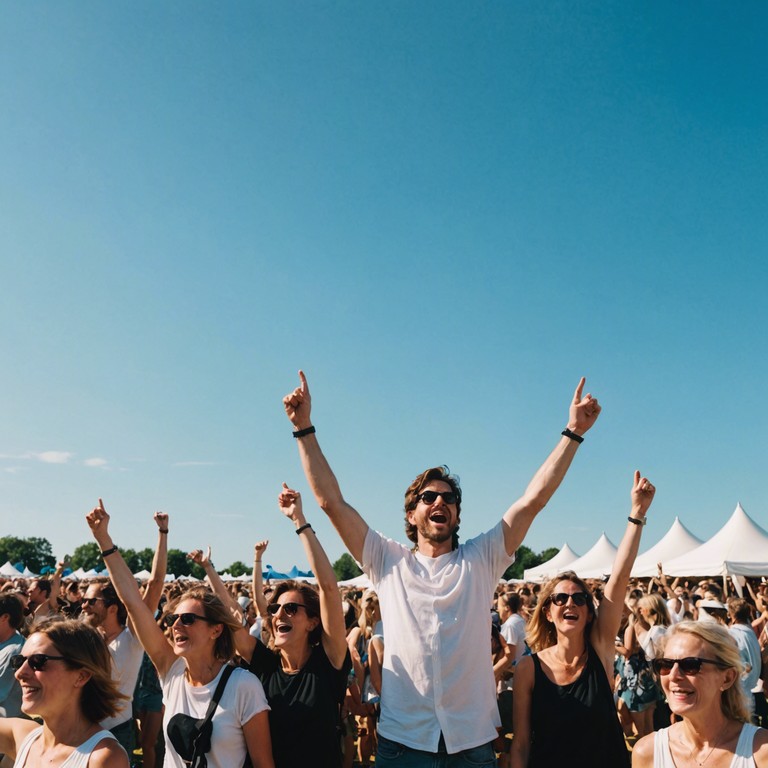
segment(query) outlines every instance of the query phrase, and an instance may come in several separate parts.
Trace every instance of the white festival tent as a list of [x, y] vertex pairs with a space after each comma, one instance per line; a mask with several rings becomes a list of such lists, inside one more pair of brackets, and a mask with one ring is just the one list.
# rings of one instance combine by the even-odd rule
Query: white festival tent
[[8, 560], [4, 565], [0, 566], [0, 575], [11, 578], [19, 578], [23, 576], [22, 572], [18, 571]]
[[554, 577], [559, 573], [569, 568], [570, 564], [579, 558], [579, 555], [574, 552], [566, 542], [555, 556], [549, 560], [537, 566], [524, 571], [524, 581], [539, 583]]
[[658, 572], [658, 563], [662, 563], [665, 574], [670, 572], [667, 569], [667, 563], [685, 554], [702, 545], [702, 540], [695, 536], [680, 522], [679, 517], [676, 516], [672, 525], [662, 539], [649, 549], [638, 555], [631, 572], [632, 577], [639, 578], [648, 578], [656, 576]]
[[687, 553], [664, 564], [665, 573], [672, 576], [724, 576], [728, 575], [755, 576], [768, 576], [768, 533], [750, 518], [739, 502], [731, 517], [719, 531], [703, 544]]
[[590, 550], [582, 556], [568, 565], [567, 570], [573, 570], [580, 578], [602, 578], [611, 573], [617, 549], [604, 532]]

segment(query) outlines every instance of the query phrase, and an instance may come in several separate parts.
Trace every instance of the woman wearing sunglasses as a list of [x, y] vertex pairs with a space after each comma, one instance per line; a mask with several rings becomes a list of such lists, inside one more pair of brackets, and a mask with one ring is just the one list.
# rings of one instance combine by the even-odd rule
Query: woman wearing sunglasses
[[[188, 728], [192, 719], [203, 719], [222, 675], [234, 655], [234, 632], [238, 627], [221, 601], [206, 589], [198, 587], [183, 593], [169, 605], [164, 620], [166, 632], [156, 623], [152, 611], [145, 605], [134, 578], [113, 542], [108, 530], [109, 517], [100, 499], [99, 506], [85, 517], [100, 548], [112, 582], [132, 621], [138, 637], [156, 669], [162, 686], [165, 709], [163, 721], [166, 743], [165, 768], [185, 768], [192, 753], [191, 734]], [[209, 768], [233, 768], [243, 765], [247, 753], [255, 768], [273, 768], [268, 719], [268, 706], [261, 683], [245, 670], [235, 668], [226, 684], [212, 719], [212, 735], [206, 755]]]
[[[290, 581], [281, 582], [276, 588], [267, 609], [271, 628], [273, 649], [268, 648], [242, 628], [235, 636], [237, 651], [262, 682], [271, 708], [270, 721], [274, 757], [277, 768], [292, 768], [311, 765], [315, 768], [340, 768], [342, 760], [339, 736], [340, 708], [344, 699], [350, 662], [341, 598], [333, 569], [311, 526], [305, 521], [300, 494], [284, 485], [278, 499], [281, 511], [294, 525], [318, 584], [318, 590], [307, 584]], [[215, 591], [237, 616], [241, 616], [240, 607], [231, 597], [209, 560], [198, 549], [189, 556], [203, 566]]]
[[768, 768], [768, 731], [750, 724], [745, 695], [739, 683], [743, 670], [738, 648], [727, 629], [714, 622], [697, 622], [685, 621], [671, 626], [662, 642], [662, 654], [653, 661], [671, 710], [683, 720], [643, 738], [635, 746], [632, 758], [632, 768], [685, 768], [689, 766], [705, 766], [709, 768]]
[[112, 680], [110, 655], [103, 637], [97, 630], [77, 620], [52, 618], [38, 625], [26, 641], [21, 653], [11, 658], [11, 664], [22, 689], [22, 710], [25, 714], [42, 718], [43, 726], [32, 720], [16, 718], [0, 718], [0, 752], [15, 760], [15, 768], [34, 768], [45, 765], [62, 766], [68, 768], [129, 768], [128, 757], [113, 735], [100, 727], [99, 722], [116, 714], [124, 698]]
[[512, 768], [548, 768], [567, 765], [571, 768], [622, 768], [629, 765], [629, 757], [617, 716], [612, 687], [616, 635], [619, 629], [630, 572], [638, 551], [645, 516], [655, 494], [654, 486], [636, 471], [631, 493], [631, 510], [625, 531], [598, 611], [588, 585], [573, 572], [561, 574], [542, 589], [528, 629], [528, 641], [535, 654], [522, 659], [516, 666], [513, 707], [514, 739], [512, 743]]

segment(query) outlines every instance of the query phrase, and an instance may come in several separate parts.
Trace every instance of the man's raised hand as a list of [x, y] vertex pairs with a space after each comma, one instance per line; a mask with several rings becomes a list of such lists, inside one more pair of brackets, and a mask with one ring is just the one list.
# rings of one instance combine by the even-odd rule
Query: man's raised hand
[[159, 511], [154, 513], [154, 519], [160, 531], [168, 532], [169, 514]]
[[299, 430], [307, 428], [311, 425], [310, 417], [311, 405], [311, 398], [306, 377], [301, 369], [299, 372], [300, 385], [290, 393], [283, 398], [283, 402], [286, 413], [292, 424]]
[[642, 477], [640, 472], [637, 469], [634, 474], [634, 478], [633, 487], [631, 492], [632, 514], [636, 513], [644, 517], [654, 498], [656, 489], [646, 477]]
[[596, 399], [589, 393], [583, 396], [582, 394], [586, 379], [582, 377], [575, 391], [574, 396], [569, 411], [569, 416], [568, 429], [580, 435], [582, 435], [592, 427], [597, 419], [601, 411], [601, 407]]

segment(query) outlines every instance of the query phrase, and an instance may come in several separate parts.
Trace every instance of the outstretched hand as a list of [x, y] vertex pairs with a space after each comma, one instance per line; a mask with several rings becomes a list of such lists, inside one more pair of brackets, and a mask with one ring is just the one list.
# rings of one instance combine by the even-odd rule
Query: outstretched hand
[[297, 524], [304, 524], [304, 519], [302, 505], [301, 494], [295, 490], [288, 487], [286, 483], [283, 483], [282, 490], [278, 498], [278, 503], [283, 514]]
[[582, 435], [592, 427], [597, 419], [601, 411], [601, 407], [596, 398], [592, 397], [591, 393], [588, 393], [582, 397], [582, 394], [586, 379], [582, 377], [574, 393], [574, 396], [569, 411], [569, 416], [568, 429], [578, 434]]
[[258, 542], [254, 546], [254, 556], [259, 556], [263, 555], [269, 544], [269, 540], [263, 540]]
[[634, 474], [634, 480], [631, 493], [632, 513], [645, 516], [654, 498], [656, 489], [646, 477], [642, 477], [640, 472], [637, 469]]
[[300, 386], [295, 389], [283, 398], [283, 402], [286, 413], [292, 424], [299, 430], [304, 429], [311, 426], [310, 414], [311, 410], [311, 398], [306, 377], [302, 370], [299, 370]]

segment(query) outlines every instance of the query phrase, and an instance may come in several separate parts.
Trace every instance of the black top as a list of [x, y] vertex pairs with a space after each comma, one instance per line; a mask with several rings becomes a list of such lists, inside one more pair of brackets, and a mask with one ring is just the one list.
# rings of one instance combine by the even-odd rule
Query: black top
[[587, 644], [588, 658], [582, 673], [573, 683], [562, 686], [553, 683], [546, 675], [536, 654], [533, 655], [535, 673], [531, 713], [532, 742], [528, 768], [552, 768], [557, 765], [572, 768], [630, 768], [630, 758], [618, 719], [611, 688], [603, 666], [592, 646]]
[[313, 768], [340, 768], [342, 761], [340, 734], [340, 708], [344, 699], [351, 660], [348, 652], [340, 670], [336, 670], [329, 661], [321, 644], [313, 647], [309, 660], [299, 672], [291, 674], [282, 671], [280, 655], [270, 650], [261, 642], [257, 642], [249, 667], [262, 683], [271, 709], [269, 716], [273, 755], [276, 768], [299, 768], [309, 766]]

